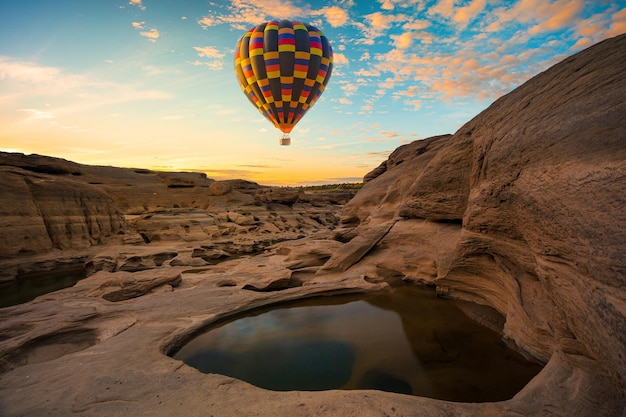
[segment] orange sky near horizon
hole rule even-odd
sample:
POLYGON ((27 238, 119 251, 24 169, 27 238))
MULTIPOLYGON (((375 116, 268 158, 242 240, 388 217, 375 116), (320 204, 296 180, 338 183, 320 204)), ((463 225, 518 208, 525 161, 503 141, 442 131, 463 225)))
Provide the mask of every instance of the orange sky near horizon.
POLYGON ((453 133, 496 99, 566 57, 604 39, 626 32, 626 0, 591 2, 580 0, 524 0, 489 2, 485 0, 379 0, 365 3, 351 0, 260 0, 151 2, 139 0, 110 0, 95 2, 24 0, 0 3, 0 57, 0 150, 59 157, 80 163, 174 171, 201 171, 215 179, 241 178, 267 185, 293 185, 358 182, 402 144, 436 135, 453 133), (320 28, 334 47, 334 70, 325 93, 292 132, 292 146, 278 145, 281 133, 256 111, 241 91, 234 76, 233 59, 236 42, 246 30, 262 22, 282 18, 305 21, 320 28))

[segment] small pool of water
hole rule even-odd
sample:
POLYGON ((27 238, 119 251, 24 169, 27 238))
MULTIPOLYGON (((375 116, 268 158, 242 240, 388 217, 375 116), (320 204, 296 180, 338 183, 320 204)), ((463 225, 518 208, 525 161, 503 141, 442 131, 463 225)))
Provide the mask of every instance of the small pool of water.
POLYGON ((311 391, 338 389, 373 389, 454 401, 480 402, 510 399, 541 370, 541 366, 528 361, 503 343, 499 334, 471 320, 459 309, 454 301, 435 298, 435 290, 411 287, 400 287, 391 292, 354 296, 340 296, 308 300, 254 313, 213 327, 181 348, 173 357, 205 373, 215 373, 230 376, 269 390, 282 391, 296 390, 311 391))
POLYGON ((84 265, 67 267, 58 271, 44 271, 35 273, 31 273, 26 276, 22 275, 11 281, 0 283, 0 308, 16 305, 30 301, 39 296, 65 288, 71 287, 86 276, 84 265))

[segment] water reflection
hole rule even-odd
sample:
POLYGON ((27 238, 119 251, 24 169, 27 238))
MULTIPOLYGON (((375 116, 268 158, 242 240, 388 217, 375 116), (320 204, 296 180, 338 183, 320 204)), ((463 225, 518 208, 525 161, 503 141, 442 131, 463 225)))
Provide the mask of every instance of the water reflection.
POLYGON ((0 283, 0 308, 24 303, 32 300, 39 296, 61 289, 70 287, 74 285, 86 275, 83 263, 77 266, 71 266, 63 268, 58 271, 44 271, 37 273, 31 273, 24 277, 19 275, 16 279, 11 281, 0 283))
POLYGON ((216 373, 231 376, 270 390, 374 389, 458 401, 493 401, 511 398, 541 369, 538 365, 528 362, 501 342, 498 334, 472 321, 459 310, 453 301, 437 299, 432 290, 410 287, 401 287, 393 292, 363 296, 339 297, 311 300, 262 312, 223 324, 199 336, 183 347, 174 357, 206 373, 216 373))

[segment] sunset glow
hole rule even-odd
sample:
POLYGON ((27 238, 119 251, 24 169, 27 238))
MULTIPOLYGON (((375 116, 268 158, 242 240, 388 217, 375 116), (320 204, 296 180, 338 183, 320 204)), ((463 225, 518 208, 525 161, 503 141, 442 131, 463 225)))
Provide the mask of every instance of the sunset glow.
POLYGON ((269 185, 350 182, 359 181, 401 144, 439 134, 452 133, 502 95, 562 59, 593 44, 626 31, 626 1, 541 0, 497 1, 481 0, 356 0, 286 1, 272 0, 192 1, 109 0, 95 1, 61 0, 24 0, 0 2, 0 150, 49 155, 87 164, 156 169, 201 171, 216 179, 241 178, 269 185), (305 21, 320 28, 333 45, 335 70, 323 96, 292 132, 292 146, 282 147, 277 143, 281 135, 248 101, 238 86, 233 70, 234 47, 244 31, 264 21, 282 18, 305 21))

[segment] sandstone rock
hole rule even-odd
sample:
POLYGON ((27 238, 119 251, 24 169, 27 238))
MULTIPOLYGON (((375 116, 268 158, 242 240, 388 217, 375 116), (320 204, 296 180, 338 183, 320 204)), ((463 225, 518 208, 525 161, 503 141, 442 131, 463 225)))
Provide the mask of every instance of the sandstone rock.
POLYGON ((231 254, 223 250, 211 247, 204 246, 200 248, 194 248, 192 258, 199 258, 203 259, 207 263, 213 263, 223 259, 228 258, 232 256, 231 254))
POLYGON ((170 272, 166 269, 158 272, 153 270, 133 273, 127 272, 122 272, 112 273, 101 271, 82 281, 77 284, 77 288, 93 288, 86 293, 87 296, 94 297, 100 297, 108 301, 117 302, 139 297, 148 293, 161 286, 168 285, 175 287, 180 283, 181 279, 180 271, 174 270, 170 272))
POLYGON ((332 257, 325 263, 322 269, 324 271, 339 271, 343 272, 359 261, 376 245, 381 241, 393 225, 394 221, 383 223, 366 229, 334 252, 332 257))
POLYGON ((257 221, 251 214, 247 214, 236 212, 229 211, 227 214, 229 221, 234 223, 240 226, 250 226, 255 225, 257 221))
POLYGON ((341 214, 342 223, 357 223, 364 221, 370 217, 375 218, 381 217, 380 221, 388 221, 399 216, 398 206, 404 203, 407 191, 413 188, 413 184, 419 179, 430 162, 451 139, 451 135, 443 135, 415 142, 401 147, 390 155, 390 160, 385 174, 377 177, 375 182, 371 180, 365 184, 352 200, 346 204, 341 214), (406 175, 405 172, 411 172, 411 175, 406 175))
POLYGON ((324 265, 342 246, 340 242, 325 240, 315 240, 303 239, 294 241, 289 244, 280 245, 281 253, 288 255, 285 261, 287 268, 293 270, 324 265))
MULTIPOLYGON (((3 257, 11 257, 21 253, 34 254, 56 249, 68 249, 85 248, 115 240, 127 230, 127 225, 111 198, 96 187, 76 180, 65 174, 44 174, 21 170, 20 168, 2 167, 1 172, 0 214, 2 218, 0 225, 0 251, 3 257)), ((48 171, 57 172, 48 167, 48 171)))
MULTIPOLYGON (((588 358, 610 375, 623 396, 626 384, 625 282, 626 270, 622 248, 626 247, 623 180, 626 175, 625 99, 626 77, 624 66, 620 62, 626 59, 626 36, 622 35, 567 59, 500 99, 452 136, 428 139, 426 152, 410 151, 424 146, 419 142, 404 146, 401 166, 388 161, 383 174, 379 168, 344 210, 342 219, 359 221, 361 233, 396 216, 434 222, 428 233, 402 237, 390 232, 360 264, 380 262, 377 251, 384 247, 395 248, 412 247, 411 252, 431 256, 431 264, 436 265, 436 277, 426 273, 423 278, 445 289, 446 294, 470 300, 493 307, 507 318, 503 330, 506 340, 545 362, 574 337, 579 342, 576 352, 588 358), (457 227, 454 247, 444 253, 432 246, 437 228, 457 227)), ((388 258, 382 271, 389 273, 391 263, 401 276, 411 277, 415 272, 388 258)))
POLYGON ((282 188, 268 188, 257 193, 257 200, 260 202, 276 203, 291 206, 296 203, 299 199, 301 193, 298 189, 282 188))
POLYGON ((211 195, 216 196, 221 196, 226 194, 232 191, 232 187, 229 183, 216 181, 210 184, 209 188, 211 195))

